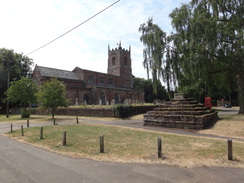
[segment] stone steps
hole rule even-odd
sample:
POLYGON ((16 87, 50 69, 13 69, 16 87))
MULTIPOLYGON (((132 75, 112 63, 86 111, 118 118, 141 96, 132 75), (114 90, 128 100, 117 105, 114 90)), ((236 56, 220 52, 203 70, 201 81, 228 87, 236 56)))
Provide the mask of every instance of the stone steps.
POLYGON ((175 128, 194 129, 201 129, 205 127, 209 122, 214 120, 218 118, 217 113, 218 112, 213 112, 215 113, 211 113, 203 115, 163 115, 165 116, 159 115, 152 115, 148 114, 148 113, 144 115, 144 125, 147 126, 157 126, 175 128))
POLYGON ((176 101, 166 102, 166 105, 172 105, 185 104, 198 104, 198 102, 194 101, 184 101, 180 100, 182 101, 176 101))
POLYGON ((162 108, 157 107, 159 108, 154 108, 153 111, 207 111, 205 110, 209 111, 209 108, 207 107, 196 107, 192 108, 188 107, 184 108, 185 107, 176 107, 166 108, 166 107, 164 108, 160 107, 162 108))
POLYGON ((148 114, 148 113, 144 115, 144 119, 146 119, 143 121, 160 121, 158 122, 168 121, 172 122, 176 121, 180 121, 197 122, 201 122, 205 117, 209 115, 211 116, 213 113, 206 114, 202 115, 168 115, 148 114))
POLYGON ((199 110, 198 111, 192 110, 187 111, 185 110, 168 110, 170 111, 164 110, 166 111, 160 110, 155 110, 151 111, 147 111, 149 112, 146 114, 160 115, 162 116, 167 115, 202 115, 210 113, 212 111, 208 110, 203 111, 199 110))
POLYGON ((160 105, 159 108, 205 108, 205 106, 201 104, 167 104, 163 105, 160 105))
POLYGON ((203 123, 190 122, 184 121, 176 121, 174 122, 166 121, 162 123, 162 122, 155 121, 155 122, 150 121, 148 122, 144 122, 144 126, 153 126, 160 127, 173 128, 190 129, 201 129, 205 126, 204 125, 203 123))
POLYGON ((175 98, 170 101, 171 102, 166 102, 164 105, 160 105, 158 108, 154 108, 152 111, 148 111, 144 116, 144 125, 147 126, 156 126, 176 128, 198 129, 202 129, 203 128, 210 122, 214 120, 218 119, 218 117, 217 113, 213 110, 209 110, 209 108, 208 107, 204 107, 204 105, 198 103, 189 98, 186 98, 186 95, 182 94, 175 94, 175 98))

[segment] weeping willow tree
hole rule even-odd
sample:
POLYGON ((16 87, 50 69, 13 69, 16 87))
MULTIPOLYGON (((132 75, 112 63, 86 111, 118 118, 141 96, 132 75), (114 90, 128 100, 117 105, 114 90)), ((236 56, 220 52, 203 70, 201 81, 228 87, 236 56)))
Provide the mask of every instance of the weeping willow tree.
POLYGON ((150 72, 152 74, 153 88, 154 93, 157 94, 157 84, 159 80, 164 74, 164 70, 162 66, 163 64, 163 59, 166 47, 166 33, 161 30, 159 26, 153 23, 153 18, 149 18, 147 22, 140 25, 139 30, 142 34, 140 38, 141 41, 145 47, 143 51, 143 59, 144 57, 143 65, 144 67, 147 71, 147 77, 149 80, 149 76, 150 72))

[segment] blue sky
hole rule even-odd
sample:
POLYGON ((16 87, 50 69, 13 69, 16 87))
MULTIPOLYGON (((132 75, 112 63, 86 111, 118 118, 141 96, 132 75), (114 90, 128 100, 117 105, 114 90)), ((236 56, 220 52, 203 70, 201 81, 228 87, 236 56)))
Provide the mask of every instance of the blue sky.
MULTIPOLYGON (((87 22, 68 34, 47 46, 29 55, 37 65, 67 70, 72 70, 77 66, 84 69, 105 73, 107 72, 108 44, 113 48, 117 47, 117 44, 120 40, 123 48, 129 49, 131 45, 132 70, 134 76, 146 78, 146 70, 142 67, 143 58, 142 54, 143 46, 140 40, 140 33, 138 29, 141 23, 147 22, 149 17, 153 17, 155 23, 159 25, 165 32, 170 33, 172 29, 168 15, 174 8, 179 7, 183 3, 188 3, 190 0, 120 0, 119 2, 98 16, 87 22)), ((27 54, 59 36, 92 16, 116 1, 117 0, 0 0, 0 48, 13 49, 15 52, 27 54)))

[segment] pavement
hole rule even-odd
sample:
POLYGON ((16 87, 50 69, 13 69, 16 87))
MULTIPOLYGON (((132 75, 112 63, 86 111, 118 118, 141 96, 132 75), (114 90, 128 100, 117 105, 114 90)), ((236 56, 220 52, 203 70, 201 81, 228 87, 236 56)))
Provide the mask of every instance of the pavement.
MULTIPOLYGON (((41 182, 60 183, 85 182, 98 183, 102 182, 121 183, 131 182, 135 183, 164 182, 169 183, 173 182, 186 183, 196 182, 211 183, 227 183, 232 182, 239 183, 244 182, 244 168, 213 167, 180 168, 175 166, 171 166, 158 164, 128 163, 119 163, 95 161, 81 158, 73 158, 56 154, 42 149, 7 138, 4 136, 0 135, 0 183, 37 183, 41 182)), ((95 123, 129 127, 146 129, 171 133, 177 133, 197 136, 202 135, 195 132, 184 130, 148 127, 144 127, 141 119, 135 120, 104 121, 100 120, 81 120, 80 118, 79 123, 95 123)), ((224 115, 229 115, 237 113, 239 111, 227 109, 223 113, 219 112, 219 116, 224 115)), ((0 129, 1 133, 9 131, 10 125, 1 124, 0 129)), ((29 126, 36 126, 51 125, 47 123, 43 124, 39 123, 35 124, 34 123, 29 126)), ((19 128, 21 124, 19 124, 13 128, 19 128)), ((224 137, 215 136, 212 138, 222 138, 224 137)))

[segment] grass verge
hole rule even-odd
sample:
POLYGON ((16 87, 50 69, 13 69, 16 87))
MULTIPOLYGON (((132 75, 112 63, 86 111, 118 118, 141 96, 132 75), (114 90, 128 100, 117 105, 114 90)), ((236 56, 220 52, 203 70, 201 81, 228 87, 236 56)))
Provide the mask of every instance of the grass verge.
POLYGON ((65 155, 76 157, 83 157, 105 161, 127 162, 160 163, 172 165, 177 165, 183 167, 208 166, 244 167, 244 143, 233 142, 233 151, 234 161, 227 161, 227 145, 226 141, 207 138, 168 134, 157 132, 120 127, 116 127, 101 125, 75 124, 77 125, 68 125, 44 126, 44 139, 40 141, 40 127, 26 128, 23 130, 25 131, 24 136, 21 136, 20 130, 15 131, 12 133, 7 133, 6 135, 15 139, 55 152, 65 155), (157 138, 162 137, 163 147, 163 158, 157 158, 157 138), (105 144, 105 153, 99 153, 99 136, 104 134, 105 144), (67 145, 63 147, 62 143, 63 131, 67 131, 67 145))
MULTIPOLYGON (((51 116, 43 115, 31 115, 31 117, 29 118, 21 118, 21 116, 19 115, 10 115, 9 119, 8 117, 7 119, 6 116, 2 115, 0 115, 0 124, 25 124, 28 119, 29 119, 30 123, 49 123, 53 121, 52 117, 51 116)), ((92 120, 107 121, 113 121, 120 120, 120 118, 102 117, 95 117, 83 116, 79 116, 79 120, 84 122, 92 120)), ((56 122, 66 122, 75 123, 76 121, 76 116, 67 116, 55 115, 55 118, 56 122)))
POLYGON ((244 139, 244 115, 243 115, 237 114, 239 115, 233 115, 225 116, 223 119, 219 120, 218 121, 212 128, 208 129, 204 129, 199 131, 199 133, 205 134, 209 134, 221 136, 224 136, 232 138, 240 138, 244 139))

